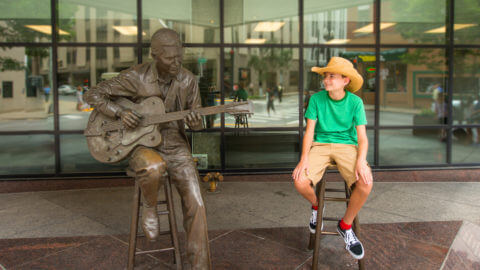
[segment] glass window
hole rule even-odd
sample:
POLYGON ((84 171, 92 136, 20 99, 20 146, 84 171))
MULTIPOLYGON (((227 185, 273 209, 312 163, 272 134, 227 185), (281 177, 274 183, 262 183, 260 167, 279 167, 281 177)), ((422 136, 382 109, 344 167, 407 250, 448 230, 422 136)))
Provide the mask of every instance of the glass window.
POLYGON ((14 2, 6 1, 0 2, 0 42, 47 42, 51 41, 51 23, 50 0, 19 0, 14 2))
POLYGON ((54 142, 54 136, 48 135, 25 135, 3 136, 0 136, 0 175, 38 174, 55 173, 54 142))
POLYGON ((248 134, 231 132, 225 133, 225 150, 226 166, 228 169, 251 168, 293 168, 298 164, 300 147, 298 132, 273 132, 249 132, 248 134))
POLYGON ((475 163, 480 163, 480 149, 479 145, 480 139, 480 127, 476 127, 472 128, 453 128, 452 149, 452 163, 468 164, 475 163))
POLYGON ((374 140, 374 131, 372 130, 367 130, 367 134, 369 145, 367 155, 367 161, 371 167, 372 166, 375 165, 374 162, 374 153, 375 149, 374 140))
POLYGON ((86 126, 88 118, 92 109, 83 99, 83 95, 90 87, 95 86, 100 82, 118 75, 120 71, 127 69, 137 63, 136 49, 129 47, 58 47, 58 71, 57 75, 59 99, 60 127, 63 130, 83 130, 86 126))
POLYGON ((446 131, 439 129, 404 129, 400 130, 396 129, 390 130, 380 130, 379 135, 379 165, 386 166, 432 164, 442 164, 446 163, 446 148, 445 141, 440 137, 441 133, 446 131))
POLYGON ((453 85, 453 124, 480 124, 480 49, 455 49, 455 59, 453 72, 454 76, 453 85))
POLYGON ((327 44, 371 44, 375 42, 373 22, 374 9, 373 0, 361 1, 340 1, 318 0, 305 0, 304 5, 304 43, 327 44))
POLYGON ((53 129, 53 98, 51 88, 51 72, 50 47, 13 47, 7 48, 0 48, 0 65, 1 75, 0 80, 2 88, 2 95, 0 95, 0 131, 37 130, 49 130, 53 129))
MULTIPOLYGON (((290 72, 297 73, 299 63, 298 49, 284 48, 237 48, 237 49, 225 49, 225 62, 224 79, 226 103, 245 98, 252 101, 254 106, 254 114, 244 119, 248 123, 248 127, 298 127, 299 123, 298 98, 298 77, 291 76, 290 72)), ((235 127, 238 120, 234 117, 230 115, 226 115, 226 127, 235 127)))
POLYGON ((385 44, 445 44, 448 39, 446 37, 446 29, 445 24, 447 11, 446 6, 447 1, 425 0, 420 1, 402 0, 381 0, 381 19, 380 23, 381 33, 381 42, 385 44))
POLYGON ((198 159, 197 168, 200 170, 221 169, 220 140, 220 133, 214 132, 195 132, 193 133, 189 133, 189 141, 191 145, 192 149, 192 153, 193 157, 198 159))
POLYGON ((61 173, 75 173, 79 172, 83 173, 88 172, 102 172, 117 171, 124 172, 128 164, 128 160, 125 160, 119 163, 113 164, 105 164, 98 161, 93 158, 88 149, 87 145, 86 136, 79 134, 73 134, 69 135, 60 135, 60 147, 61 169, 61 173))
POLYGON ((476 1, 460 1, 456 0, 458 1, 454 1, 455 5, 454 10, 454 16, 455 20, 454 25, 455 32, 454 33, 455 43, 460 44, 474 44, 478 45, 480 41, 480 14, 478 11, 480 8, 480 2, 476 1))
POLYGON ((70 0, 58 0, 59 14, 58 24, 59 28, 59 41, 70 42, 136 42, 138 34, 136 12, 136 1, 125 1, 107 0, 85 1, 81 2, 70 0))
POLYGON ((375 65, 375 54, 373 49, 349 48, 306 48, 304 51, 304 112, 306 110, 310 96, 323 89, 322 76, 311 71, 311 67, 325 67, 331 57, 336 56, 343 57, 350 60, 363 78, 364 82, 361 89, 354 93, 363 99, 368 125, 374 125, 375 103, 375 74, 376 70, 375 65))
POLYGON ((414 125, 418 126, 427 125, 438 125, 446 123, 447 111, 447 104, 446 89, 448 73, 446 63, 445 50, 441 49, 429 49, 420 48, 416 49, 398 48, 390 48, 381 50, 380 79, 380 85, 379 89, 380 97, 380 125, 414 125))
POLYGON ((220 7, 219 0, 182 0, 178 1, 158 0, 143 0, 142 5, 142 11, 143 19, 142 23, 143 33, 143 40, 148 42, 155 31, 161 28, 170 28, 178 32, 181 36, 181 40, 185 43, 218 43, 220 40, 220 17, 219 9, 220 7))
POLYGON ((225 0, 224 9, 225 27, 224 32, 225 43, 245 43, 249 44, 284 43, 291 44, 299 42, 298 35, 298 30, 299 26, 298 21, 298 1, 291 0, 285 1, 265 0, 261 1, 249 0, 240 1, 232 0, 225 0))

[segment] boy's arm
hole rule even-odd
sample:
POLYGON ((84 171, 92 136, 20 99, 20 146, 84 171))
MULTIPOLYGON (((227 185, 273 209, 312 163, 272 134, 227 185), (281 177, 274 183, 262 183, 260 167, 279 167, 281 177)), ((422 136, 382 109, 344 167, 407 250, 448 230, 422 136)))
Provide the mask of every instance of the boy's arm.
POLYGON ((307 171, 306 173, 308 174, 308 158, 310 149, 313 141, 315 125, 316 124, 316 120, 312 120, 307 118, 307 122, 306 131, 304 135, 303 142, 301 159, 297 166, 296 167, 292 175, 293 179, 298 181, 303 174, 303 171, 307 171))
POLYGON ((358 143, 358 148, 357 159, 356 163, 355 172, 357 180, 363 180, 365 184, 370 184, 374 181, 370 169, 366 160, 368 149, 368 138, 366 133, 366 129, 365 125, 356 126, 358 143))

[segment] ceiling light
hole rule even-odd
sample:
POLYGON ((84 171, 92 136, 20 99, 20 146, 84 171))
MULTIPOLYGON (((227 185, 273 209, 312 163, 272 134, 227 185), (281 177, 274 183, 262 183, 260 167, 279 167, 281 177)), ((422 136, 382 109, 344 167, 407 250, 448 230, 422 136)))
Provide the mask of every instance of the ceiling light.
POLYGON ((256 26, 254 30, 254 31, 259 32, 274 32, 280 29, 285 23, 286 22, 259 22, 256 26))
MULTIPOLYGON (((471 27, 478 26, 475 24, 454 24, 454 29, 455 31, 458 30, 471 27)), ((445 33, 446 31, 446 27, 444 26, 442 27, 432 29, 424 32, 427 33, 445 33)))
POLYGON ((258 39, 250 38, 244 41, 246 42, 244 43, 249 44, 262 44, 266 42, 266 39, 258 39))
POLYGON ((349 39, 333 39, 328 41, 324 44, 344 44, 349 42, 351 40, 349 39))
MULTIPOLYGON (((51 30, 51 26, 49 25, 25 25, 25 27, 29 28, 36 31, 46 34, 51 35, 52 31, 51 30)), ((69 35, 71 34, 63 30, 59 29, 59 34, 62 35, 69 35)))
MULTIPOLYGON (((374 29, 374 24, 372 23, 360 28, 353 31, 355 33, 373 33, 374 29)), ((384 30, 385 29, 393 26, 397 24, 395 23, 380 23, 380 30, 384 30)))
MULTIPOLYGON (((114 29, 118 32, 123 35, 129 36, 133 36, 137 35, 137 26, 113 26, 114 29)), ((146 33, 144 32, 142 32, 142 35, 146 35, 146 33)))

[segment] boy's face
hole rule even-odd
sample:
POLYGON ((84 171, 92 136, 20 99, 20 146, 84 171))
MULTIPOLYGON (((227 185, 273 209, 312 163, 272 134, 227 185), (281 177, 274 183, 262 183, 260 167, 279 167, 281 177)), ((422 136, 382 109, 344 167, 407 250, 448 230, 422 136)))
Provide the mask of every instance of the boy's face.
POLYGON ((325 72, 324 75, 323 82, 326 90, 328 91, 343 90, 346 85, 350 82, 350 78, 342 76, 343 75, 337 73, 333 73, 325 72))

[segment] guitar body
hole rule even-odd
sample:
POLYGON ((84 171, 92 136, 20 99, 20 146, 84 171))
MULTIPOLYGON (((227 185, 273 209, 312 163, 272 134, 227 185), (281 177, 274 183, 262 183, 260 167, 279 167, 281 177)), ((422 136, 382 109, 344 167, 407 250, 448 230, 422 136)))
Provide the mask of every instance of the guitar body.
MULTIPOLYGON (((155 147, 159 145, 162 140, 160 132, 157 124, 145 126, 140 125, 133 129, 120 128, 112 131, 104 131, 103 127, 113 124, 119 124, 119 120, 105 115, 94 110, 90 116, 85 133, 87 140, 87 144, 90 152, 95 159, 103 163, 114 163, 123 160, 137 145, 141 145, 149 147, 155 147)), ((150 97, 137 104, 125 98, 118 98, 115 102, 124 108, 133 110, 139 113, 145 117, 165 114, 165 108, 162 100, 158 97, 150 97)))

